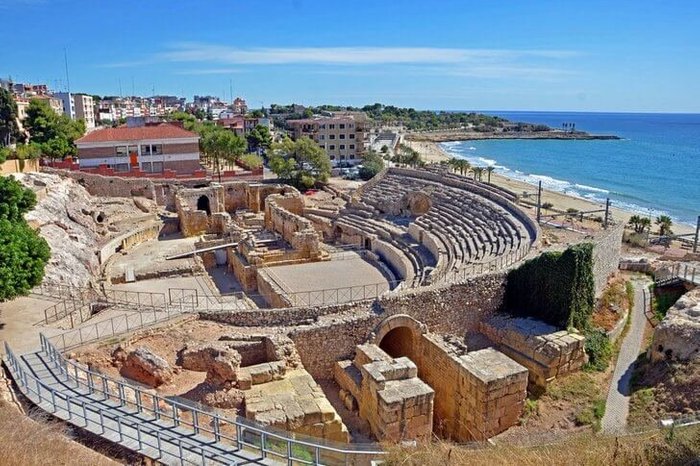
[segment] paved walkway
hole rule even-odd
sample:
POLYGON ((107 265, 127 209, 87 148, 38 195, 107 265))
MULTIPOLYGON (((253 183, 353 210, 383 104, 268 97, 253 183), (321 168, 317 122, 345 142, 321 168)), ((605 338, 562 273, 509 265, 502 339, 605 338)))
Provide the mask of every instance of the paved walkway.
POLYGON ((606 410, 602 422, 602 431, 611 434, 620 433, 625 430, 629 411, 630 387, 631 376, 633 371, 633 365, 639 354, 643 337, 646 321, 644 311, 644 297, 643 290, 650 283, 646 280, 635 280, 632 281, 635 287, 634 307, 631 317, 631 324, 622 344, 615 368, 606 403, 606 410))

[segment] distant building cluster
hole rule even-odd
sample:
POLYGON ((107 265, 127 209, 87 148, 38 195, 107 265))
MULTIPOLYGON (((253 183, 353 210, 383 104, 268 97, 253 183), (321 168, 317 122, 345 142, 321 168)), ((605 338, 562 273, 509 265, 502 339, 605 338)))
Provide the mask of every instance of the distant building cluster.
POLYGON ((98 122, 107 123, 121 122, 130 117, 159 117, 164 116, 171 112, 184 110, 185 106, 185 98, 174 96, 161 95, 157 96, 147 97, 131 96, 127 97, 109 96, 102 98, 97 106, 98 110, 98 122))

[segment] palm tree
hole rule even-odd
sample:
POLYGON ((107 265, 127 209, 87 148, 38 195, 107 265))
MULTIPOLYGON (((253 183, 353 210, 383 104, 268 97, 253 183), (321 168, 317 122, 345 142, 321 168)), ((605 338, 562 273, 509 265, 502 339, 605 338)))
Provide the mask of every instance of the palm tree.
POLYGON ((641 217, 638 215, 634 215, 632 216, 631 216, 628 222, 628 224, 632 226, 634 231, 638 233, 640 233, 640 227, 641 217))
POLYGON ((487 166, 486 169, 485 169, 488 174, 488 182, 490 185, 491 181, 491 175, 493 171, 494 173, 495 167, 490 165, 491 166, 487 166))
POLYGON ((666 215, 661 215, 656 218, 656 223, 659 227, 659 235, 662 236, 672 235, 673 233, 671 229, 673 223, 670 217, 666 215))
POLYGON ((482 176, 484 169, 483 167, 473 167, 472 170, 474 174, 474 179, 480 181, 481 181, 482 176))
POLYGON ((639 233, 643 233, 651 228, 651 219, 646 217, 644 217, 640 219, 640 229, 639 233))

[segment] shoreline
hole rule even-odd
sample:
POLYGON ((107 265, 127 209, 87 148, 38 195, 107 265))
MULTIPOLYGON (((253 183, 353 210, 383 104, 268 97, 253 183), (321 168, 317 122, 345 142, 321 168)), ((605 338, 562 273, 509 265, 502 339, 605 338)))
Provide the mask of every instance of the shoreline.
MULTIPOLYGON (((551 203, 555 209, 565 211, 571 208, 581 211, 600 209, 604 209, 606 205, 594 201, 543 188, 542 203, 551 203)), ((455 157, 445 151, 437 142, 407 140, 403 142, 420 153, 422 159, 427 163, 438 163, 455 157)), ((528 193, 536 193, 536 186, 532 184, 505 176, 494 171, 491 176, 492 184, 505 188, 517 194, 528 193)), ((623 221, 626 225, 632 215, 646 216, 640 213, 615 207, 614 201, 610 209, 614 219, 623 221)), ((675 234, 687 234, 696 232, 694 226, 682 223, 674 223, 673 230, 675 234)))

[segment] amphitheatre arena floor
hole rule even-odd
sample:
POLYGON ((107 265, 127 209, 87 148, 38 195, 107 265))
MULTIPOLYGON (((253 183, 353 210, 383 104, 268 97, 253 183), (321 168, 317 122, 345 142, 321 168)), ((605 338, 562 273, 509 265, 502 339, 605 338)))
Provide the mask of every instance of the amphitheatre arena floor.
MULTIPOLYGON (((365 288, 368 295, 374 296, 377 289, 379 293, 390 289, 389 282, 381 271, 363 259, 356 252, 343 252, 341 258, 335 260, 267 268, 260 272, 279 285, 289 295, 308 293, 319 290, 326 290, 325 296, 312 296, 312 305, 340 303, 358 299, 358 294, 362 294, 365 288), (351 288, 353 290, 342 290, 351 288)), ((300 299, 307 299, 300 296, 300 299)))

